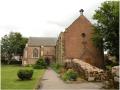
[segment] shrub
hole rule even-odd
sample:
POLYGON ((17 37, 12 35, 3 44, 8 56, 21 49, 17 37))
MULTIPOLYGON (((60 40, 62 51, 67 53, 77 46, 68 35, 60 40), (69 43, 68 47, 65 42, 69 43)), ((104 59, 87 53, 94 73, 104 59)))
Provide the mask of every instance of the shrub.
POLYGON ((72 81, 77 79, 78 75, 78 73, 72 69, 69 69, 63 74, 62 79, 66 81, 67 80, 68 80, 72 81))
POLYGON ((44 59, 43 58, 39 58, 36 63, 33 67, 35 68, 33 69, 43 69, 47 68, 47 65, 44 59))
POLYGON ((27 64, 29 65, 25 65, 25 67, 33 67, 35 65, 31 64, 27 64))
MULTIPOLYGON (((21 65, 22 63, 22 61, 20 61, 12 60, 12 62, 11 60, 9 64, 12 65, 21 65)), ((1 64, 6 64, 4 65, 8 64, 8 60, 1 60, 1 64)))
POLYGON ((21 65, 22 63, 22 61, 18 61, 14 60, 9 63, 12 65, 16 64, 17 65, 21 65))
POLYGON ((62 67, 62 65, 57 63, 53 63, 51 66, 54 71, 55 69, 55 72, 60 73, 60 71, 62 67))
POLYGON ((55 68, 58 69, 62 68, 61 67, 61 65, 57 63, 56 65, 55 63, 55 68))
POLYGON ((18 77, 22 80, 30 80, 31 79, 33 74, 33 70, 31 69, 32 70, 24 69, 20 69, 17 74, 18 77))
POLYGON ((108 65, 107 65, 104 67, 108 70, 111 70, 112 68, 112 66, 108 65))
POLYGON ((60 74, 64 74, 66 72, 66 68, 65 70, 62 66, 59 70, 59 71, 60 74))

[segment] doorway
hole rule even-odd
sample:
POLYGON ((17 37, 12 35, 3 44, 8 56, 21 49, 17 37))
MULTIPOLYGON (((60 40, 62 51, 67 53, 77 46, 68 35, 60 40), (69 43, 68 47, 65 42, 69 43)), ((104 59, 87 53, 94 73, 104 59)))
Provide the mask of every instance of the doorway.
POLYGON ((50 64, 50 58, 46 57, 45 60, 45 61, 48 67, 50 64))

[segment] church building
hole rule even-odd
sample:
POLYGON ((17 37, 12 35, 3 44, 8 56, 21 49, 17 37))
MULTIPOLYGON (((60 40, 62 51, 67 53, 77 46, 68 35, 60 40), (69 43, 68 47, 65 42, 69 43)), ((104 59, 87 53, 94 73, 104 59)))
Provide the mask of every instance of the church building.
POLYGON ((92 40, 93 34, 94 31, 91 23, 83 14, 83 9, 80 10, 80 15, 68 28, 67 27, 65 31, 60 34, 57 41, 56 48, 58 52, 56 57, 56 59, 58 62, 59 63, 64 63, 65 60, 78 59, 88 63, 95 66, 99 67, 103 67, 104 59, 104 57, 103 50, 99 50, 101 49, 95 47, 95 45, 94 45, 92 40))
POLYGON ((22 66, 23 64, 24 66, 30 64, 35 64, 36 61, 41 57, 42 57, 50 61, 51 63, 54 59, 55 61, 55 49, 57 38, 42 37, 30 37, 28 40, 28 44, 27 42, 26 46, 24 50, 24 53, 22 62, 22 66))
POLYGON ((27 44, 25 49, 24 52, 23 65, 28 64, 34 64, 39 57, 49 58, 52 63, 55 59, 55 62, 62 64, 66 61, 65 60, 77 59, 81 60, 90 64, 101 68, 102 66, 103 68, 104 58, 103 50, 100 50, 98 47, 97 49, 93 43, 92 39, 94 31, 91 23, 83 14, 84 9, 81 9, 80 12, 80 16, 68 27, 67 27, 65 31, 60 33, 58 39, 56 38, 50 38, 30 37, 27 44))

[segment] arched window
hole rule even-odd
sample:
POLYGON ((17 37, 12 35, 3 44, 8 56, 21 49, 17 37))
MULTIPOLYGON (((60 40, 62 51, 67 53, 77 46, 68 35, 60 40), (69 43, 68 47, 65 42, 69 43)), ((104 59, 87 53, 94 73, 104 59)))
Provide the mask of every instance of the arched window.
POLYGON ((38 50, 39 49, 35 48, 33 50, 33 57, 38 57, 38 50))
POLYGON ((86 35, 87 34, 83 33, 80 35, 84 38, 86 35))

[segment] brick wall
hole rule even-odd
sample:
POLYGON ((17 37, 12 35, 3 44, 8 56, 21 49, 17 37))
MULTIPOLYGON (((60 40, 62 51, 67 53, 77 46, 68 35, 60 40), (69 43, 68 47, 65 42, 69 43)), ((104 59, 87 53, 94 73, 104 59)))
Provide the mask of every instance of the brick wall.
POLYGON ((90 22, 82 15, 72 23, 65 31, 64 35, 65 51, 65 59, 77 58, 78 59, 84 60, 84 61, 96 66, 101 67, 103 66, 103 51, 101 54, 101 51, 96 48, 93 44, 92 39, 91 40, 93 33, 92 35, 93 31, 92 26, 90 22), (83 32, 85 35, 85 36, 83 39, 82 34, 83 32), (83 45, 83 40, 86 44, 83 45))

